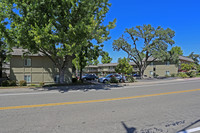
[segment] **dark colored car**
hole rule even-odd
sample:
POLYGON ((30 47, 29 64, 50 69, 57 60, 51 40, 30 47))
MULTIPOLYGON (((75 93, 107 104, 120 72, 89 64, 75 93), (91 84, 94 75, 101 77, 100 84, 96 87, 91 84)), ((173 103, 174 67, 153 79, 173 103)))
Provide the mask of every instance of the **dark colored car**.
POLYGON ((82 79, 85 80, 94 80, 99 78, 94 74, 87 74, 83 76, 82 79))

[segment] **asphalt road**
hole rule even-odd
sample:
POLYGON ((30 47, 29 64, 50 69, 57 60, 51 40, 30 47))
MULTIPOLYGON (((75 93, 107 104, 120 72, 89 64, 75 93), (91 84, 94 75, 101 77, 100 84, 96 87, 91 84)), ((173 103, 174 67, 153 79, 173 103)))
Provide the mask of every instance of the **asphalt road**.
POLYGON ((77 91, 61 93, 55 90, 51 91, 32 92, 20 93, 18 90, 16 93, 0 94, 0 133, 175 133, 179 131, 184 130, 191 132, 197 131, 200 126, 200 80, 194 80, 190 81, 184 80, 186 81, 181 81, 147 85, 130 86, 119 88, 113 88, 109 90, 81 91, 77 91))

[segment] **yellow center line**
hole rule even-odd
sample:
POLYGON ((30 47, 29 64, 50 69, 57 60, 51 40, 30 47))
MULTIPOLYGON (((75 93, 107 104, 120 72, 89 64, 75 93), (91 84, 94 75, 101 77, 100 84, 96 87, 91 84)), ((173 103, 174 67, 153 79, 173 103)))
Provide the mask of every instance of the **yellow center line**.
POLYGON ((79 101, 71 102, 55 103, 42 104, 34 105, 28 105, 16 106, 0 107, 0 110, 18 109, 28 108, 43 107, 52 106, 67 105, 79 104, 86 103, 104 102, 109 101, 123 100, 130 99, 140 98, 149 97, 164 95, 175 94, 189 92, 200 91, 200 89, 194 89, 192 90, 177 91, 171 92, 161 93, 155 94, 141 95, 137 96, 125 97, 116 98, 106 99, 93 100, 85 101, 79 101))

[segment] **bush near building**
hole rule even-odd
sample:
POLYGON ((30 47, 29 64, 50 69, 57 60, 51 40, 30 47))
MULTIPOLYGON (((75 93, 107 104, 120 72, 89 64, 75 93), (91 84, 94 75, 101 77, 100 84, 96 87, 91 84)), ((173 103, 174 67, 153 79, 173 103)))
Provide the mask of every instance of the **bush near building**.
POLYGON ((10 86, 17 86, 17 84, 15 80, 10 80, 8 81, 9 85, 10 86))
POLYGON ((9 86, 9 84, 8 80, 4 80, 3 82, 2 80, 1 86, 5 87, 9 86))
POLYGON ((20 80, 22 81, 19 81, 19 86, 26 86, 27 84, 28 83, 24 80, 20 80))
POLYGON ((170 75, 172 76, 170 77, 174 77, 178 76, 174 73, 170 75))
POLYGON ((183 78, 188 78, 189 76, 185 73, 184 72, 180 72, 180 74, 179 72, 177 76, 183 78))
POLYGON ((190 71, 188 72, 185 73, 190 77, 196 77, 196 71, 190 71))
POLYGON ((135 78, 133 76, 129 75, 127 75, 126 78, 127 81, 131 83, 131 82, 135 82, 135 78))
POLYGON ((16 81, 14 80, 4 80, 3 82, 2 80, 1 86, 5 87, 10 86, 17 86, 16 81))

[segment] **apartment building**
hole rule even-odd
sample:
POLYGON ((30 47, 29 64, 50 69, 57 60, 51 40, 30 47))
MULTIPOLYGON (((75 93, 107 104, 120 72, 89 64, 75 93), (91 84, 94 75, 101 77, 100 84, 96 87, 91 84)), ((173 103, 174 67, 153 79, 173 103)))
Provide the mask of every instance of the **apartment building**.
MULTIPOLYGON (((180 63, 179 65, 174 64, 169 61, 164 61, 164 62, 157 60, 153 62, 149 65, 147 67, 145 71, 144 72, 144 76, 147 77, 153 77, 158 76, 162 77, 167 75, 176 74, 178 73, 181 68, 180 68, 180 64, 184 63, 191 63, 195 62, 191 59, 187 57, 181 56, 179 56, 179 59, 180 63)), ((115 71, 115 67, 116 67, 118 63, 110 63, 108 64, 90 65, 85 68, 84 71, 86 73, 92 73, 103 76, 110 73, 116 73, 115 71)), ((131 62, 130 61, 130 65, 134 66, 133 67, 133 74, 136 73, 138 73, 138 69, 135 63, 131 62)), ((151 58, 148 60, 150 61, 153 59, 151 58)))
MULTIPOLYGON (((10 79, 13 80, 19 81, 21 80, 25 80, 30 84, 37 84, 41 82, 48 83, 53 83, 58 82, 59 78, 59 75, 58 70, 50 59, 46 56, 45 56, 41 53, 28 55, 28 56, 23 58, 22 55, 23 55, 25 51, 22 49, 13 49, 11 61, 10 59, 10 79)), ((72 61, 69 61, 67 65, 67 69, 65 73, 65 82, 67 83, 71 83, 72 81, 72 61)))

